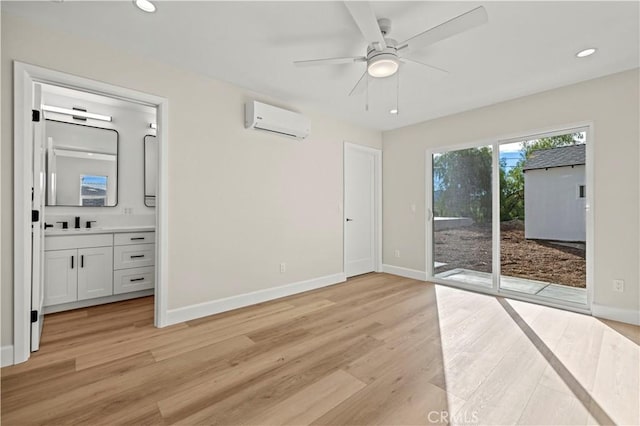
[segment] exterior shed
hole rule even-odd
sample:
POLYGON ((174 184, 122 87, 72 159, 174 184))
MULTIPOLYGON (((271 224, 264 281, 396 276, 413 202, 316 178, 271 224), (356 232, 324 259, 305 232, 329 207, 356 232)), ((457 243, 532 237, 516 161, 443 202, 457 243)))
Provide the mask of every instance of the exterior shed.
POLYGON ((568 146, 535 151, 530 156, 523 166, 525 194, 525 238, 558 241, 582 242, 586 241, 586 210, 585 163, 585 144, 577 144, 568 146))

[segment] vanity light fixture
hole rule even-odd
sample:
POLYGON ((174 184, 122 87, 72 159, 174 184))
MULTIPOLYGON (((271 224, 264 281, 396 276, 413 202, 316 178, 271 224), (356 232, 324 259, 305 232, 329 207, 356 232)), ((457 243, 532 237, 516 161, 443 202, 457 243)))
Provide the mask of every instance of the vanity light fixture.
POLYGON ((156 11, 156 7, 155 6, 151 1, 147 0, 134 0, 134 4, 140 9, 145 12, 150 13, 152 13, 156 11))
POLYGON ((598 49, 594 48, 589 48, 582 50, 577 53, 576 52, 576 56, 579 58, 582 58, 587 57, 593 55, 596 51, 598 49))
POLYGON ((42 108, 43 111, 79 117, 104 121, 111 122, 113 118, 110 116, 83 111, 74 109, 70 109, 47 105, 43 105, 42 108))

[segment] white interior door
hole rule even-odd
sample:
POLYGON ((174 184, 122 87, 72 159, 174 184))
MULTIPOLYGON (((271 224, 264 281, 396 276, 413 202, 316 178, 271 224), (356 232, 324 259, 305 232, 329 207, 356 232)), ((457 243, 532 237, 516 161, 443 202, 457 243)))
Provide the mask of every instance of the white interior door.
POLYGON ((32 193, 32 266, 31 282, 32 286, 31 341, 31 351, 37 351, 39 348, 43 322, 44 280, 44 228, 45 190, 45 152, 44 119, 41 108, 41 84, 34 84, 34 101, 33 108, 34 112, 33 129, 33 154, 32 193))
POLYGON ((375 186, 376 154, 369 150, 357 148, 346 143, 344 156, 345 202, 345 274, 349 277, 374 271, 376 267, 375 254, 376 249, 375 238, 375 186))

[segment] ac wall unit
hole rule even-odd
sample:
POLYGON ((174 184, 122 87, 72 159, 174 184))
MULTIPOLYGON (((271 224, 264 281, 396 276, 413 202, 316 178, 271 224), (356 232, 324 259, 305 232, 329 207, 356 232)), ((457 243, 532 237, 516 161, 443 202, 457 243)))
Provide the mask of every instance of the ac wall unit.
POLYGON ((245 103, 245 128, 267 131, 301 140, 306 138, 310 132, 310 120, 301 114, 255 101, 245 103))

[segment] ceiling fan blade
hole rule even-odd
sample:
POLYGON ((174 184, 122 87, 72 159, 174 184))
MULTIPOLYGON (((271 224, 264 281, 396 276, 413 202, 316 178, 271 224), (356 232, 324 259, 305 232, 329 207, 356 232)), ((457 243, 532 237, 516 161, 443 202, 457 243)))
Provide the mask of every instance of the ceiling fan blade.
POLYGON ((351 91, 350 90, 349 96, 351 96, 355 94, 361 93, 365 86, 363 83, 366 81, 367 73, 368 75, 367 71, 365 71, 357 82, 356 84, 351 91))
POLYGON ((294 65, 301 67, 323 65, 334 65, 364 62, 366 61, 366 57, 340 57, 336 58, 332 58, 320 59, 308 60, 294 61, 294 65))
POLYGON ((412 37, 396 45, 398 50, 405 48, 409 46, 424 47, 453 36, 488 22, 488 16, 484 7, 480 6, 463 14, 449 20, 439 25, 412 37))
POLYGON ((448 73, 450 72, 446 70, 441 68, 412 59, 405 57, 401 57, 400 60, 402 62, 410 63, 419 65, 430 68, 430 69, 438 71, 444 73, 448 73))
POLYGON ((387 46, 380 28, 377 19, 369 2, 365 1, 345 1, 344 3, 364 37, 367 43, 373 44, 373 46, 377 51, 381 51, 387 46))

